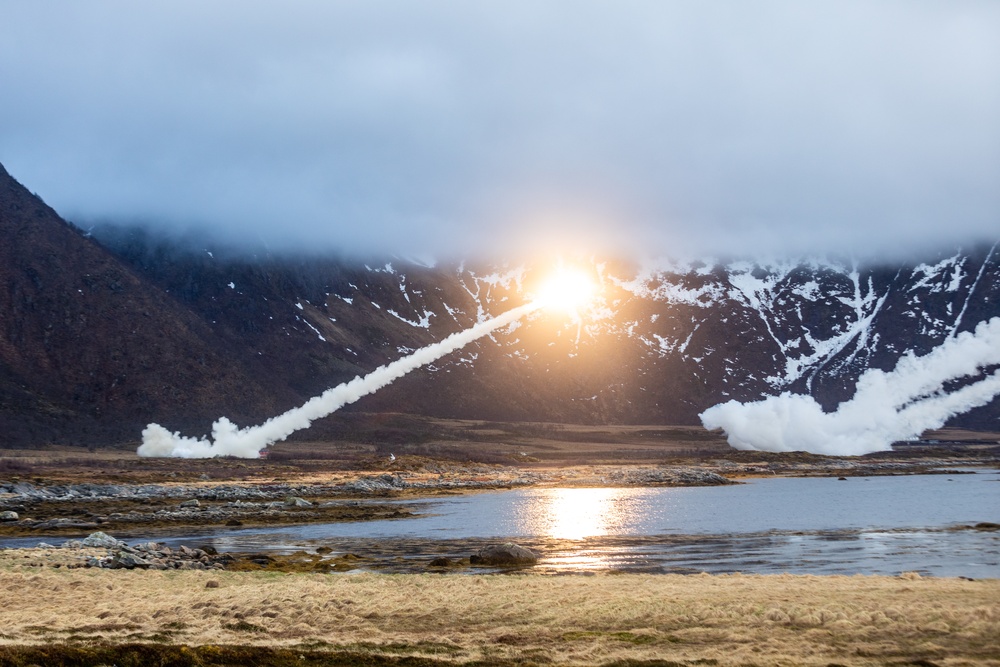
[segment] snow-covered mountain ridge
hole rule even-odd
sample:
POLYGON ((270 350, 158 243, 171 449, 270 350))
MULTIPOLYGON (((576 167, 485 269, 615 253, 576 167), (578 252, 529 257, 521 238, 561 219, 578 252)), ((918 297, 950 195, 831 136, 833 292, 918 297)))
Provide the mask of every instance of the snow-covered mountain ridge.
POLYGON ((757 263, 747 261, 678 263, 665 262, 616 271, 606 268, 601 273, 604 290, 591 312, 584 314, 582 347, 608 337, 620 345, 640 345, 637 367, 683 369, 693 375, 705 374, 717 386, 719 398, 738 396, 740 401, 786 390, 814 394, 829 405, 848 397, 859 374, 869 367, 888 369, 908 350, 921 355, 960 331, 970 330, 981 321, 1000 313, 1000 261, 996 245, 909 266, 860 266, 847 262, 813 260, 757 263))
MULTIPOLYGON (((728 399, 754 400, 783 391, 810 393, 829 408, 850 397, 858 376, 868 368, 890 369, 905 352, 925 353, 948 337, 1000 312, 1000 254, 994 245, 904 265, 866 266, 839 260, 655 262, 639 263, 599 260, 582 263, 600 285, 597 297, 576 319, 543 312, 513 324, 365 400, 358 409, 413 411, 450 417, 625 422, 696 423, 700 410, 728 399)), ((552 267, 544 264, 468 264, 428 266, 397 259, 375 265, 319 260, 297 266, 288 261, 251 259, 219 260, 208 254, 180 253, 187 283, 197 276, 207 283, 202 294, 232 283, 237 287, 210 298, 183 293, 183 285, 140 257, 149 255, 148 244, 125 243, 107 237, 108 246, 190 305, 231 329, 249 328, 233 320, 234 315, 265 303, 282 314, 270 313, 268 323, 280 322, 280 335, 262 343, 259 354, 283 356, 292 367, 304 352, 330 359, 327 369, 298 390, 313 392, 384 363, 532 299, 538 283, 552 267), (261 272, 282 274, 282 285, 299 285, 294 292, 279 292, 254 277, 261 272), (218 304, 223 295, 242 304, 218 304)), ((970 417, 981 425, 990 425, 992 407, 970 417)))

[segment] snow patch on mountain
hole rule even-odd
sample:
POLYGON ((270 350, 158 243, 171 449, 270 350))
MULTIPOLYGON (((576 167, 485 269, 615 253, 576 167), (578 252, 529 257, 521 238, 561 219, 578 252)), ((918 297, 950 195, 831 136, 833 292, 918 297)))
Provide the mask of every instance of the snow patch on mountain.
POLYGON ((926 289, 930 292, 940 292, 944 291, 953 292, 958 290, 964 275, 962 268, 966 260, 960 253, 951 257, 944 259, 933 265, 922 263, 913 269, 912 276, 917 279, 909 289, 910 292, 920 289, 926 289))
POLYGON ((392 309, 386 307, 385 311, 403 322, 411 326, 425 329, 430 327, 430 318, 436 315, 432 312, 428 312, 426 311, 422 314, 420 319, 415 321, 407 319, 392 309))

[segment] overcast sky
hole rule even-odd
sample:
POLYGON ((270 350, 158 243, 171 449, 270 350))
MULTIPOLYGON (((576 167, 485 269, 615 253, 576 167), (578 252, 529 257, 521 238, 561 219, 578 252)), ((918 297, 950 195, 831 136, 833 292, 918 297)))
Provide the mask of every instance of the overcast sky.
POLYGON ((140 221, 174 229, 206 229, 282 246, 426 255, 615 249, 670 254, 782 251, 890 252, 1000 238, 1000 3, 991 0, 778 2, 720 1, 437 1, 144 2, 0 0, 0 163, 71 221, 140 221))

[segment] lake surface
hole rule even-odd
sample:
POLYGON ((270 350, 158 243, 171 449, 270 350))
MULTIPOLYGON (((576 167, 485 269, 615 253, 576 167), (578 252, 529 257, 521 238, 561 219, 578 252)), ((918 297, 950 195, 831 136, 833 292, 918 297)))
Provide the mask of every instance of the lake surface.
POLYGON ((554 572, 609 570, 656 572, 790 572, 824 574, 895 574, 909 570, 937 576, 1000 577, 1000 533, 963 529, 979 522, 1000 523, 1000 472, 979 470, 976 474, 956 474, 854 478, 773 478, 749 480, 746 484, 720 487, 666 488, 534 488, 399 502, 422 514, 415 518, 365 522, 219 530, 209 533, 194 533, 162 540, 172 544, 210 544, 220 551, 292 551, 327 546, 337 553, 353 553, 372 559, 374 569, 406 571, 423 568, 435 556, 462 558, 486 544, 510 540, 543 552, 538 569, 554 572))
POLYGON ((361 524, 331 524, 275 529, 275 533, 316 537, 426 537, 448 539, 478 537, 518 537, 543 536, 570 540, 609 535, 626 536, 669 534, 728 534, 783 530, 802 531, 862 529, 933 528, 968 522, 1000 521, 1000 474, 934 475, 858 478, 841 481, 831 478, 779 478, 750 480, 747 484, 715 487, 666 488, 583 488, 527 489, 483 493, 406 503, 424 513, 422 518, 368 522, 361 524))

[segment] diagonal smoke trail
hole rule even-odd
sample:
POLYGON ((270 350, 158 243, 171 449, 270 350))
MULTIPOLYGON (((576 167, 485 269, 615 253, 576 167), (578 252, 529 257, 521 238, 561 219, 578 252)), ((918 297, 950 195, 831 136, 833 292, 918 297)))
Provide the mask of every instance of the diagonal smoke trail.
POLYGON ((511 310, 497 317, 451 335, 439 342, 418 350, 407 356, 379 368, 364 377, 359 377, 330 389, 300 406, 270 419, 261 425, 240 429, 227 418, 222 417, 213 424, 211 439, 186 437, 171 432, 157 424, 150 424, 142 431, 143 441, 137 451, 140 456, 154 457, 206 458, 224 456, 255 459, 265 447, 286 438, 294 432, 309 427, 314 420, 324 417, 346 405, 374 392, 416 369, 459 349, 498 328, 505 326, 542 307, 545 303, 536 301, 511 310))
POLYGON ((941 427, 952 417, 988 403, 1000 393, 1000 370, 987 374, 988 369, 1000 363, 1000 316, 980 323, 973 333, 965 332, 949 338, 925 356, 904 356, 892 371, 868 370, 859 379, 855 396, 831 413, 825 413, 811 396, 786 393, 751 403, 729 402, 711 407, 699 416, 706 428, 723 428, 727 433, 729 444, 735 448, 778 452, 802 450, 818 454, 857 455, 890 449, 892 442, 919 437, 926 430, 941 427), (954 391, 945 390, 948 382, 970 377, 973 381, 954 391))

